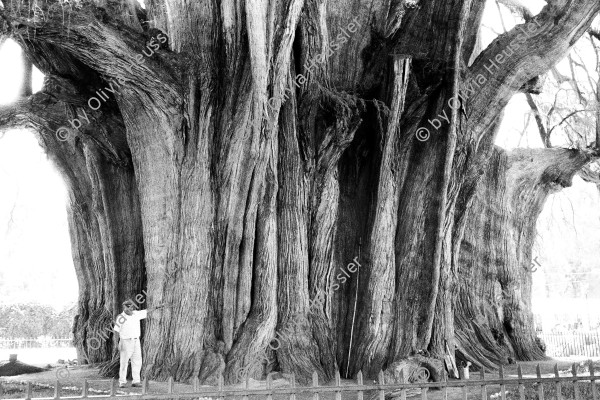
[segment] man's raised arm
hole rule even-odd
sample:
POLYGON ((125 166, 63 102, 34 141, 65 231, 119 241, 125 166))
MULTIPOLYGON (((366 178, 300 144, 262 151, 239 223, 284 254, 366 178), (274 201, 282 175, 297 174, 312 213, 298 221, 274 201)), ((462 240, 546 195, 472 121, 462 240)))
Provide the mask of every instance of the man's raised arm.
POLYGON ((153 308, 149 308, 144 310, 141 310, 136 312, 139 317, 139 319, 143 319, 147 318, 147 313, 149 312, 153 312, 164 307, 164 305, 160 305, 153 308))

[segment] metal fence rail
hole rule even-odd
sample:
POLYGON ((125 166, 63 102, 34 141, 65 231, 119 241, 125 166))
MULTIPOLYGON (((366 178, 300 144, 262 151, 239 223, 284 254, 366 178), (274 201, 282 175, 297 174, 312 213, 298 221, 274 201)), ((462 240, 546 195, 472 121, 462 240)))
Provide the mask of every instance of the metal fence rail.
POLYGON ((48 339, 39 339, 27 338, 25 339, 0 339, 0 349, 12 349, 35 348, 60 347, 72 347, 72 338, 48 339))
MULTIPOLYGON (((265 396, 267 400, 273 400, 273 396, 279 399, 288 397, 293 400, 299 396, 316 400, 323 398, 341 400, 344 394, 358 400, 384 400, 388 398, 398 398, 404 400, 419 396, 420 400, 437 399, 447 399, 450 390, 452 399, 459 397, 463 400, 473 399, 532 400, 556 399, 599 400, 597 381, 600 377, 595 375, 593 363, 588 363, 589 375, 578 375, 577 366, 573 365, 570 376, 560 376, 558 366, 554 366, 554 377, 542 377, 539 364, 536 369, 536 377, 523 377, 521 366, 517 366, 517 378, 505 377, 504 368, 499 367, 499 378, 487 379, 484 370, 479 373, 478 379, 465 379, 448 381, 445 377, 443 382, 421 382, 409 383, 400 373, 400 383, 386 384, 382 371, 374 384, 364 384, 362 373, 358 374, 356 383, 343 385, 338 372, 333 386, 320 386, 315 372, 311 386, 297 386, 293 374, 287 387, 274 387, 271 375, 267 377, 265 388, 250 388, 248 378, 242 387, 225 387, 223 376, 220 377, 218 386, 209 388, 200 386, 197 377, 193 382, 191 391, 175 391, 173 379, 169 378, 166 390, 152 392, 148 381, 144 379, 140 394, 122 394, 117 388, 116 380, 110 380, 110 390, 104 395, 89 395, 99 391, 90 389, 90 380, 82 380, 81 396, 69 396, 61 397, 61 385, 59 381, 54 384, 54 397, 32 397, 32 383, 28 381, 24 400, 41 399, 47 400, 66 399, 112 398, 129 399, 216 399, 223 400, 227 397, 240 397, 244 400, 248 400, 249 396, 265 396), (498 392, 490 389, 500 389, 498 393, 490 397, 488 391, 498 392)), ((0 384, 0 399, 4 398, 2 388, 0 384)))
POLYGON ((592 332, 580 333, 540 333, 536 334, 546 343, 546 355, 553 357, 583 356, 590 357, 600 357, 600 332, 592 332))

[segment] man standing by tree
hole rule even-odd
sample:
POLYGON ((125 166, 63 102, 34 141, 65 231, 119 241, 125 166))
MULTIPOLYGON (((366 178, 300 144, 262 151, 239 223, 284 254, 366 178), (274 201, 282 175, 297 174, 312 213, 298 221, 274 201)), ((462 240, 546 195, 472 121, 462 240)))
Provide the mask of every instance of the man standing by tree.
POLYGON ((127 385, 127 368, 129 360, 131 359, 133 381, 132 382, 132 387, 141 387, 141 381, 140 374, 142 363, 142 358, 140 342, 140 320, 147 318, 147 310, 133 310, 136 306, 132 300, 128 299, 123 302, 123 313, 118 315, 114 330, 119 341, 120 361, 119 386, 122 388, 127 385))

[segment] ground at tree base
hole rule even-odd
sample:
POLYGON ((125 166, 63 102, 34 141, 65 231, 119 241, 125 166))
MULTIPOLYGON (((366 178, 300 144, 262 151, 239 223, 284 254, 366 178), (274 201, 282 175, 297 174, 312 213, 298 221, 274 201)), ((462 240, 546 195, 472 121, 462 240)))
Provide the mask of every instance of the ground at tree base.
MULTIPOLYGON (((56 381, 56 369, 39 373, 0 378, 4 393, 0 395, 0 399, 11 399, 24 398, 27 381, 33 383, 32 393, 33 397, 54 397, 54 385, 56 381)), ((89 380, 90 395, 108 395, 110 390, 110 381, 102 378, 99 374, 98 368, 87 366, 81 366, 70 369, 67 379, 61 379, 61 396, 81 396, 83 378, 89 380)), ((582 358, 571 358, 567 359, 541 361, 540 366, 543 376, 554 376, 553 369, 555 362, 561 372, 570 372, 571 364, 586 361, 582 358)), ((149 393, 167 393, 167 382, 149 381, 149 393)), ((535 369, 538 362, 522 362, 521 366, 525 378, 535 377, 535 369)), ((590 384, 587 382, 579 384, 579 393, 582 400, 592 399, 590 384)), ((501 399, 499 385, 488 386, 487 393, 487 399, 501 399)), ((463 396, 461 388, 449 388, 447 400, 462 400, 463 396)), ((563 399, 574 399, 573 384, 563 384, 562 393, 563 399)), ((519 399, 519 393, 516 387, 507 386, 506 400, 519 399)), ((526 400, 538 399, 537 388, 530 386, 525 389, 526 400)), ((516 378, 517 365, 506 365, 505 370, 505 378, 516 378)), ((123 389, 117 389, 117 395, 134 394, 141 394, 141 389, 128 387, 123 389)), ((468 399, 481 399, 481 392, 479 387, 471 387, 468 391, 468 399)), ((174 383, 174 392, 191 392, 193 386, 179 383, 174 383)), ((545 399, 556 399, 556 393, 553 385, 545 385, 545 399)), ((438 390, 429 390, 427 399, 440 400, 444 399, 442 392, 438 390)), ((249 379, 249 388, 265 388, 265 382, 249 379)), ((284 379, 273 380, 273 387, 287 387, 290 382, 284 379)), ((300 393, 296 395, 297 400, 312 400, 312 394, 306 393, 300 393)), ((342 392, 342 399, 353 400, 357 398, 356 393, 342 392)), ((325 400, 334 399, 335 393, 322 393, 319 398, 325 400)), ((498 378, 498 372, 486 373, 486 378, 491 379, 498 378)), ((342 386, 351 385, 357 383, 352 380, 342 379, 342 386)), ((273 395, 274 400, 289 399, 289 395, 273 395)), ((367 400, 378 394, 365 392, 363 399, 367 400)), ((249 396, 249 400, 259 400, 264 396, 249 396)), ((470 379, 478 379, 479 373, 473 372, 470 379)), ((421 398, 419 393, 406 398, 421 398)), ((335 382, 330 382, 321 386, 333 386, 335 382)), ((227 386, 229 388, 244 386, 240 384, 227 386)), ((374 383, 365 380, 365 384, 374 383)), ((210 386, 201 386, 208 390, 210 386)), ((387 399, 396 398, 387 395, 387 399)), ((581 369, 578 373, 584 373, 581 369)))

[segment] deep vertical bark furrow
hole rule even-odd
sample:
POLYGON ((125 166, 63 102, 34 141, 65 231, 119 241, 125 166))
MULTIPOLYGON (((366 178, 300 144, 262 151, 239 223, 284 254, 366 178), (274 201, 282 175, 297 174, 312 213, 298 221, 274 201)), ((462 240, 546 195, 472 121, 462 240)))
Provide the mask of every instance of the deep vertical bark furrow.
MULTIPOLYGON (((311 371, 317 371, 321 380, 333 375, 333 369, 322 371, 320 351, 312 335, 309 314, 311 310, 307 307, 309 298, 309 268, 308 249, 309 243, 307 230, 308 221, 305 173, 301 156, 297 130, 297 118, 294 97, 282 107, 279 137, 279 174, 280 188, 278 194, 278 291, 277 296, 279 304, 278 310, 277 339, 275 346, 280 346, 276 353, 281 369, 286 372, 307 371, 298 377, 305 381, 310 378, 311 371)), ((324 364, 330 368, 333 366, 324 364)))
POLYGON ((331 328, 333 299, 330 289, 333 282, 336 262, 335 257, 336 230, 337 230, 339 206, 339 192, 338 163, 342 155, 350 144, 360 124, 359 109, 356 104, 346 103, 346 99, 332 98, 336 119, 331 127, 317 127, 323 129, 322 138, 318 143, 314 161, 315 169, 310 172, 311 187, 309 207, 310 211, 309 230, 309 260, 310 264, 309 285, 310 296, 313 301, 320 296, 324 296, 325 300, 322 305, 315 307, 311 316, 314 326, 314 334, 320 349, 321 364, 325 367, 326 372, 332 371, 335 364, 336 345, 332 340, 331 328))
POLYGON ((70 213, 69 221, 72 247, 78 246, 78 253, 73 255, 76 272, 82 277, 78 279, 79 285, 79 304, 78 314, 74 328, 74 343, 78 351, 78 357, 81 361, 93 363, 111 358, 111 342, 107 341, 103 329, 105 324, 109 324, 113 314, 108 311, 111 299, 106 299, 106 295, 112 296, 112 293, 106 293, 104 285, 91 285, 97 279, 106 279, 101 266, 103 259, 98 259, 96 250, 101 242, 98 233, 97 226, 89 223, 95 220, 95 216, 86 204, 78 204, 76 200, 71 198, 70 208, 77 211, 70 213))
MULTIPOLYGON (((398 224, 395 234, 395 305, 391 304, 377 316, 370 319, 368 323, 378 336, 377 341, 385 342, 388 333, 382 329, 374 329, 373 323, 380 319, 388 325, 393 318, 395 326, 403 328, 393 337, 394 359, 405 357, 415 350, 428 348, 438 355, 445 353, 444 340, 435 342, 432 347, 427 332, 431 332, 430 308, 436 304, 446 304, 451 283, 447 275, 435 280, 433 252, 438 242, 438 224, 444 224, 445 218, 440 219, 438 200, 441 196, 443 171, 439 167, 444 165, 447 125, 436 131, 426 144, 414 142, 414 136, 416 129, 427 124, 428 119, 434 119, 443 114, 449 118, 450 110, 445 106, 451 95, 446 87, 448 82, 442 81, 440 89, 435 90, 437 101, 430 101, 427 110, 411 110, 416 112, 426 111, 421 120, 406 124, 407 131, 404 137, 413 139, 402 140, 401 152, 407 155, 409 161, 399 165, 400 200, 398 204, 398 224), (428 295, 432 290, 431 285, 442 285, 442 301, 428 295), (414 232, 421 232, 416 238, 414 232)), ((458 51, 456 38, 465 23, 465 1, 439 3, 431 2, 408 12, 397 37, 412 38, 407 41, 396 41, 394 52, 411 55, 429 67, 429 76, 424 76, 420 67, 415 79, 420 85, 419 92, 424 93, 441 84, 439 80, 449 78, 445 67, 454 63, 454 54, 458 51), (422 25, 435 25, 434 21, 442 16, 451 23, 445 24, 443 32, 436 32, 436 38, 433 42, 427 38, 427 30, 422 31, 422 25), (428 41, 432 44, 418 48, 421 41, 428 41)), ((365 351, 373 361, 369 368, 369 374, 375 374, 379 368, 394 360, 386 355, 386 349, 384 345, 376 352, 372 350, 365 351)), ((451 322, 450 312, 444 308, 442 320, 438 325, 438 331, 447 329, 446 323, 451 322)), ((369 285, 386 284, 385 275, 369 277, 369 285)), ((371 337, 360 344, 366 349, 374 343, 371 337)), ((451 226, 444 226, 446 237, 450 237, 451 226)), ((445 215, 452 215, 452 208, 445 208, 445 215)), ((443 273, 448 273, 449 267, 442 265, 443 273)), ((412 91, 410 97, 421 95, 412 91)), ((445 331, 442 336, 451 341, 445 331)), ((451 254, 447 246, 444 254, 451 254)))
POLYGON ((426 319, 422 329, 422 341, 429 344, 428 346, 433 356, 442 359, 449 354, 454 359, 455 336, 453 320, 454 289, 455 285, 453 270, 453 235, 455 227, 455 217, 456 203, 458 196, 457 185, 455 181, 456 172, 453 168, 455 160, 461 156, 458 145, 458 137, 463 119, 455 102, 460 94, 460 71, 463 64, 463 58, 465 38, 464 34, 471 29, 469 14, 471 8, 472 0, 467 0, 462 5, 456 21, 457 31, 454 42, 451 47, 453 65, 452 72, 447 78, 452 83, 451 87, 452 95, 448 103, 451 109, 450 113, 446 151, 442 172, 442 177, 438 210, 438 222, 434 252, 431 287, 432 291, 427 304, 426 319))
MULTIPOLYGON (((227 351, 231 348, 234 336, 247 316, 251 306, 250 287, 254 257, 254 229, 256 205, 250 198, 252 192, 262 185, 261 180, 251 182, 261 141, 259 137, 264 125, 270 136, 275 124, 270 123, 272 119, 277 120, 278 108, 268 105, 273 115, 262 114, 267 109, 267 82, 272 81, 273 87, 280 85, 281 78, 270 72, 265 64, 269 55, 275 63, 287 62, 286 68, 273 70, 278 74, 284 73, 289 66, 289 49, 293 36, 289 37, 299 13, 297 2, 290 2, 290 7, 285 24, 277 34, 283 35, 279 42, 282 48, 271 49, 272 54, 267 54, 270 42, 266 41, 265 32, 274 30, 272 26, 267 26, 259 8, 250 11, 247 23, 254 27, 255 34, 251 36, 250 48, 246 50, 243 40, 233 34, 239 30, 230 19, 240 10, 232 4, 225 3, 222 8, 227 12, 225 37, 227 42, 229 72, 233 74, 236 85, 232 85, 222 113, 223 131, 232 133, 230 137, 217 139, 214 144, 222 149, 219 155, 217 174, 219 178, 219 205, 217 217, 218 235, 217 247, 225 249, 217 253, 217 266, 223 265, 223 271, 216 274, 217 283, 223 282, 224 287, 217 306, 217 319, 223 321, 219 332, 223 337, 227 351), (238 48, 253 61, 237 71, 232 66, 241 65, 240 55, 228 52, 233 47, 238 48), (236 298, 231 304, 224 304, 224 299, 236 298), (231 115, 237 123, 231 126, 231 115)), ((280 89, 276 89, 274 97, 281 97, 280 89)))
MULTIPOLYGON (((306 1, 300 25, 298 43, 301 47, 300 57, 295 61, 299 64, 297 81, 305 85, 300 89, 299 108, 299 142, 307 184, 305 188, 308 198, 308 259, 310 264, 308 287, 309 297, 314 302, 320 295, 324 296, 325 302, 312 308, 310 318, 313 335, 318 345, 318 355, 321 365, 314 369, 320 373, 322 368, 327 377, 331 377, 336 363, 336 344, 332 339, 337 328, 332 323, 337 308, 333 303, 333 293, 329 292, 337 262, 335 258, 339 205, 339 160, 352 141, 360 123, 361 110, 356 98, 331 87, 327 64, 335 62, 334 50, 330 46, 333 39, 339 45, 348 42, 347 31, 342 41, 329 36, 327 3, 320 1, 306 1)), ((368 31, 367 24, 363 24, 362 31, 368 31)))
POLYGON ((216 51, 219 26, 215 17, 219 15, 219 7, 218 2, 213 1, 193 2, 183 2, 179 0, 166 0, 153 2, 154 7, 154 11, 166 16, 166 21, 167 31, 171 40, 171 45, 173 49, 179 52, 186 52, 194 55, 202 60, 202 66, 207 70, 212 70, 216 64, 215 49, 216 51))
POLYGON ((62 175, 71 182, 69 186, 72 232, 74 233, 72 247, 74 251, 85 242, 84 251, 79 251, 74 260, 80 274, 85 271, 83 279, 79 279, 81 296, 87 307, 81 307, 78 322, 80 328, 74 338, 79 352, 90 362, 104 361, 111 356, 111 342, 108 341, 112 318, 120 308, 120 302, 141 292, 143 277, 143 248, 141 244, 141 227, 137 202, 137 197, 131 198, 136 192, 132 169, 118 168, 106 162, 91 143, 80 148, 80 156, 67 159, 54 159, 55 163, 61 163, 72 171, 72 175, 62 175), (120 186, 119 191, 114 190, 115 186, 120 186), (98 286, 99 278, 104 282, 98 286))
MULTIPOLYGON (((223 335, 227 349, 234 343, 228 358, 234 362, 227 367, 227 377, 233 379, 235 375, 235 368, 241 366, 233 355, 239 355, 242 350, 236 340, 248 346, 249 336, 253 337, 250 347, 254 352, 262 352, 265 339, 270 339, 271 332, 263 326, 260 334, 252 330, 259 326, 252 322, 240 325, 245 317, 252 318, 252 310, 255 306, 255 288, 250 290, 249 282, 259 278, 257 264, 264 262, 271 266, 272 248, 264 249, 256 246, 271 242, 272 238, 257 241, 256 235, 276 223, 276 214, 267 213, 263 218, 273 218, 273 221, 262 221, 258 209, 262 200, 265 173, 278 158, 266 159, 263 152, 277 150, 277 122, 282 101, 277 101, 275 105, 267 101, 269 96, 276 99, 282 99, 289 72, 292 43, 302 1, 292 0, 281 5, 285 13, 276 12, 277 20, 265 17, 271 13, 275 13, 279 6, 250 2, 245 5, 248 28, 251 32, 248 52, 250 71, 244 71, 252 76, 248 102, 234 110, 233 117, 243 122, 235 127, 239 140, 230 143, 240 143, 239 154, 229 153, 230 162, 224 162, 223 167, 227 170, 233 169, 234 173, 240 176, 243 186, 241 191, 233 185, 229 197, 242 199, 239 205, 223 203, 227 196, 221 197, 221 204, 227 204, 227 210, 223 206, 222 214, 230 226, 227 239, 232 241, 233 246, 227 246, 223 266, 224 270, 223 279, 231 283, 225 286, 234 296, 239 295, 233 307, 223 306, 223 335), (270 255, 264 260, 256 255, 263 253, 270 255), (230 215, 240 213, 238 218, 232 219, 230 215), (245 165, 238 163, 246 158, 245 165), (273 63, 274 69, 268 68, 273 63)), ((271 282, 272 287, 263 291, 268 292, 276 289, 275 283, 271 282)), ((223 121, 228 123, 229 115, 223 113, 223 121)), ((277 166, 272 177, 277 183, 277 166)), ((224 173, 223 177, 228 178, 234 174, 224 173)))
MULTIPOLYGON (((424 321, 424 315, 428 306, 431 278, 432 272, 430 268, 433 264, 433 251, 435 240, 437 221, 436 212, 438 205, 437 188, 441 175, 440 166, 444 163, 444 152, 436 150, 430 143, 425 148, 421 148, 417 157, 411 161, 403 186, 403 190, 399 204, 398 221, 398 227, 395 240, 397 273, 396 282, 396 301, 400 306, 395 310, 396 316, 396 325, 403 327, 397 340, 399 350, 404 357, 412 351, 428 347, 428 343, 422 343, 418 335, 424 321), (423 233, 418 238, 413 235, 415 230, 423 233), (410 192, 410 196, 405 195, 410 192), (412 197, 412 201, 407 200, 412 197)), ((436 137, 429 140, 441 140, 436 137)))
POLYGON ((312 204, 313 215, 309 216, 309 262, 310 266, 309 281, 309 295, 311 300, 318 305, 313 307, 310 315, 315 337, 319 346, 322 362, 326 367, 331 368, 335 351, 335 345, 331 340, 331 327, 328 315, 330 315, 331 300, 329 291, 330 277, 334 267, 334 245, 336 237, 336 229, 339 195, 339 189, 336 171, 328 170, 323 178, 323 185, 319 186, 318 201, 312 204), (318 303, 319 296, 326 300, 318 303))
POLYGON ((242 367, 250 367, 250 373, 254 376, 262 377, 263 369, 257 370, 257 366, 262 365, 262 357, 274 333, 277 319, 276 293, 277 289, 277 225, 276 221, 277 177, 277 138, 265 142, 260 152, 261 156, 257 163, 254 180, 258 182, 264 182, 260 189, 251 195, 250 200, 253 204, 257 204, 255 228, 255 248, 253 268, 252 293, 252 304, 249 316, 242 326, 231 350, 228 354, 227 366, 225 370, 225 376, 228 381, 236 381, 238 369, 242 367))
POLYGON ((497 150, 490 161, 490 166, 479 187, 473 203, 467 213, 467 221, 460 254, 458 271, 459 277, 458 298, 465 300, 456 303, 455 318, 457 341, 460 356, 476 362, 488 368, 493 368, 500 363, 506 363, 510 352, 506 341, 500 334, 504 334, 500 321, 501 303, 497 289, 500 285, 496 278, 489 279, 498 275, 499 262, 515 253, 511 250, 514 245, 508 238, 498 246, 494 246, 494 240, 506 234, 510 205, 502 194, 506 192, 506 172, 509 160, 503 151, 497 150), (506 252, 502 251, 502 247, 508 247, 506 252))
MULTIPOLYGON (((395 292, 396 268, 394 248, 394 241, 396 230, 401 177, 397 175, 400 171, 398 164, 400 152, 400 126, 411 67, 410 59, 398 58, 390 62, 390 89, 386 96, 390 105, 390 113, 385 128, 379 164, 378 184, 376 201, 377 207, 374 214, 368 245, 369 284, 361 302, 365 304, 365 308, 361 309, 362 321, 368 320, 371 322, 362 332, 356 352, 357 361, 353 365, 351 377, 360 370, 368 370, 370 374, 381 368, 388 357, 388 348, 393 335, 397 331, 392 313, 395 292)), ((362 322, 358 326, 365 326, 362 322)))
MULTIPOLYGON (((436 196, 437 187, 440 176, 438 165, 443 165, 443 153, 430 142, 443 143, 444 139, 438 135, 432 136, 427 146, 414 140, 414 131, 422 123, 412 115, 411 122, 403 126, 397 152, 400 156, 395 173, 398 179, 399 197, 397 209, 397 226, 394 234, 395 260, 395 277, 392 283, 393 295, 377 317, 385 326, 390 325, 387 329, 376 328, 374 324, 377 320, 373 318, 365 318, 367 308, 360 312, 364 317, 358 321, 358 345, 365 357, 361 362, 362 366, 368 363, 367 373, 372 376, 381 368, 395 360, 407 356, 413 351, 426 347, 427 344, 418 343, 418 332, 424 321, 423 317, 426 309, 426 299, 430 291, 426 282, 431 282, 430 272, 426 265, 431 265, 432 260, 431 247, 435 242, 432 236, 426 237, 425 231, 429 235, 435 235, 436 196), (375 352, 369 348, 373 340, 363 340, 370 330, 376 338, 376 342, 383 343, 389 342, 393 351, 393 355, 387 356, 385 347, 381 347, 375 352), (417 238, 413 232, 422 232, 417 238)), ((372 276, 367 275, 365 285, 375 288, 379 286, 391 284, 384 274, 372 276)), ((426 115, 432 115, 443 107, 442 100, 438 100, 427 109, 413 110, 413 112, 426 112, 426 115)), ((381 302, 379 295, 372 301, 381 302)), ((374 289, 366 289, 370 292, 377 293, 374 289)), ((373 307, 364 303, 361 307, 373 307)), ((374 207, 380 206, 378 201, 374 207)))
POLYGON ((359 324, 364 318, 361 309, 364 299, 365 288, 368 283, 369 265, 366 249, 369 222, 372 212, 372 206, 375 202, 372 183, 377 181, 379 163, 376 149, 380 148, 379 138, 370 128, 370 121, 365 121, 365 125, 357 131, 354 141, 341 158, 338 171, 340 179, 338 220, 336 230, 343 239, 336 241, 335 257, 336 261, 331 279, 332 288, 331 331, 332 336, 337 342, 336 360, 342 376, 351 378, 360 360, 357 353, 361 338, 364 334, 360 329, 359 324), (350 264, 359 268, 353 273, 349 270, 350 264), (355 259, 359 262, 360 266, 355 265, 355 259))
POLYGON ((531 360, 543 358, 543 353, 535 343, 530 301, 531 295, 531 251, 535 235, 536 222, 548 194, 570 185, 572 176, 592 159, 586 152, 559 149, 537 150, 516 150, 508 154, 497 148, 475 195, 475 200, 467 212, 469 222, 465 230, 460 256, 458 298, 469 300, 458 302, 454 315, 460 354, 462 358, 484 365, 488 368, 514 360, 531 360))
MULTIPOLYGON (((250 203, 249 194, 258 151, 258 143, 250 124, 251 114, 247 112, 237 117, 240 127, 232 127, 231 139, 223 142, 230 144, 223 147, 218 172, 218 186, 217 233, 217 246, 220 250, 217 255, 216 266, 222 266, 222 293, 217 310, 218 320, 222 321, 220 331, 228 351, 232 347, 234 334, 249 312, 248 289, 252 278, 251 271, 252 259, 247 258, 241 248, 243 240, 246 251, 254 251, 251 243, 254 233, 252 228, 245 230, 247 222, 254 223, 254 205, 250 203), (243 298, 237 298, 238 292, 243 298), (245 286, 246 290, 241 289, 245 286)), ((241 110, 249 110, 252 99, 245 93, 239 106, 241 110)))
POLYGON ((84 161, 76 166, 83 176, 88 175, 88 180, 79 179, 70 196, 72 210, 80 210, 73 213, 71 220, 79 237, 71 246, 81 245, 80 241, 87 241, 87 253, 79 253, 77 271, 87 271, 80 283, 80 291, 87 300, 88 307, 81 314, 89 314, 89 320, 78 318, 78 324, 84 324, 75 336, 78 349, 90 363, 110 359, 112 352, 112 344, 109 339, 114 317, 121 309, 120 305, 123 300, 134 297, 142 292, 144 279, 143 256, 143 247, 141 237, 141 226, 133 170, 115 167, 104 161, 96 149, 86 147, 83 151, 84 161), (83 184, 88 187, 89 197, 81 197, 83 184), (97 285, 99 279, 105 284, 97 285))

